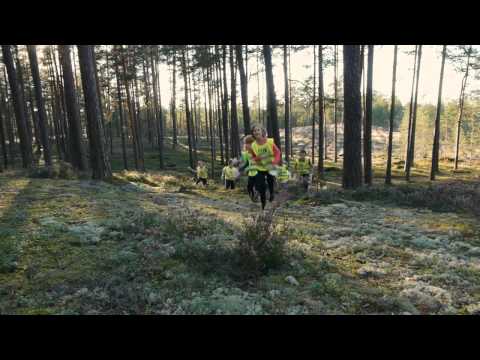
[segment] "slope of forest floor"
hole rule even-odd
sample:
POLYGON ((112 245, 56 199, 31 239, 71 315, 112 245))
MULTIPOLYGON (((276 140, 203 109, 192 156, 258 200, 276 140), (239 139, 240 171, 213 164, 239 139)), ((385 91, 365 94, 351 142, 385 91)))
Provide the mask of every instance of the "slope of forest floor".
POLYGON ((230 192, 213 183, 206 189, 194 186, 189 178, 174 172, 142 174, 131 172, 116 172, 112 183, 75 179, 45 179, 28 177, 20 172, 5 172, 0 178, 0 313, 5 314, 472 314, 480 313, 480 223, 474 206, 480 199, 479 175, 454 183, 400 185, 389 189, 379 185, 354 193, 337 190, 339 180, 333 169, 327 189, 303 195, 293 191, 290 200, 279 203, 274 217, 277 227, 288 227, 287 251, 281 265, 254 279, 242 279, 238 265, 238 242, 251 224, 251 218, 259 212, 259 204, 250 202, 242 186, 230 192))

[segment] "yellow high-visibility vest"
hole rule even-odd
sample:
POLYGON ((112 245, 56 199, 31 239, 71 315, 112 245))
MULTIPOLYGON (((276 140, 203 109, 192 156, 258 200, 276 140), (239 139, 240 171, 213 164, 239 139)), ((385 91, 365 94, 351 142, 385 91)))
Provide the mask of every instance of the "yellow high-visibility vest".
POLYGON ((284 183, 288 181, 289 179, 289 173, 288 169, 286 165, 281 165, 283 166, 278 167, 278 176, 277 178, 279 182, 284 183))
POLYGON ((257 142, 252 143, 252 149, 256 155, 262 157, 262 160, 254 162, 255 169, 259 171, 268 171, 271 167, 274 156, 273 148, 274 140, 273 138, 268 138, 266 143, 262 145, 257 144, 257 142))
POLYGON ((233 167, 226 166, 223 170, 224 170, 224 175, 226 180, 235 180, 236 176, 236 169, 233 167))
POLYGON ((206 166, 201 167, 197 166, 197 176, 198 178, 202 178, 207 179, 208 177, 208 171, 206 166))
POLYGON ((303 161, 299 159, 298 158, 295 162, 295 170, 301 175, 306 175, 310 173, 312 166, 310 159, 305 158, 303 161))
POLYGON ((247 151, 243 151, 242 154, 242 158, 244 162, 248 162, 248 164, 247 171, 248 169, 247 175, 250 177, 256 176, 258 172, 255 168, 251 153, 247 151))

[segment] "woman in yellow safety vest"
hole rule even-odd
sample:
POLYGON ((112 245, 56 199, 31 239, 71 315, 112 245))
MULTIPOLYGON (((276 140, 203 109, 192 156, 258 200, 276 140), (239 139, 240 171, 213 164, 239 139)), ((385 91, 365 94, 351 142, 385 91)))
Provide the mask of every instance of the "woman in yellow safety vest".
POLYGON ((252 153, 252 161, 257 172, 255 176, 255 188, 260 194, 260 196, 263 210, 266 204, 266 190, 265 181, 267 181, 270 194, 269 200, 271 203, 274 199, 274 176, 269 173, 273 166, 278 165, 281 160, 281 153, 279 149, 275 144, 273 138, 267 138, 265 129, 258 125, 254 125, 251 130, 252 135, 255 140, 251 145, 252 153))

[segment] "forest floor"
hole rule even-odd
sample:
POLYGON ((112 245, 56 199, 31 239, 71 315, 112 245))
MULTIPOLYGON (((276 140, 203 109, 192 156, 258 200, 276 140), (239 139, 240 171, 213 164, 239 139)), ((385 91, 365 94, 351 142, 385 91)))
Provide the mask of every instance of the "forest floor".
MULTIPOLYGON (((243 180, 236 190, 226 191, 217 181, 206 188, 195 186, 185 172, 173 171, 140 173, 116 170, 113 182, 101 182, 78 178, 55 179, 32 177, 22 171, 7 171, 0 175, 0 314, 480 314, 480 215, 477 204, 480 199, 479 167, 462 166, 462 171, 453 174, 450 163, 441 163, 442 174, 434 185, 427 181, 428 164, 418 161, 410 184, 401 181, 401 164, 394 167, 394 187, 382 186, 383 168, 376 162, 375 172, 379 178, 374 186, 354 192, 342 191, 340 165, 327 161, 327 187, 304 194, 293 188, 287 201, 268 203, 267 208, 277 207, 273 218, 275 230, 287 228, 286 251, 280 265, 251 278, 243 277, 239 241, 252 227, 253 217, 260 212, 260 204, 251 202, 245 192, 243 180)), ((184 161, 187 155, 178 151, 167 155, 167 164, 181 154, 184 161)), ((146 158, 148 167, 153 169, 156 161, 154 153, 146 158)))

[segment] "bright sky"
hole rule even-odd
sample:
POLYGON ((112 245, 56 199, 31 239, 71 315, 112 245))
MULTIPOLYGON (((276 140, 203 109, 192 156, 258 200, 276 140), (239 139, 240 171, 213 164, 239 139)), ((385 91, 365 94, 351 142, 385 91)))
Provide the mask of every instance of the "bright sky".
MULTIPOLYGON (((418 103, 429 103, 437 105, 438 86, 441 62, 442 45, 423 45, 418 103)), ((394 45, 376 45, 374 55, 374 63, 373 86, 374 90, 390 98, 391 90, 394 45)), ((409 102, 412 82, 413 56, 403 53, 414 49, 414 45, 400 45, 398 53, 396 93, 403 104, 409 102)), ((291 73, 294 80, 303 81, 313 73, 313 67, 308 68, 304 66, 313 64, 313 52, 311 46, 309 48, 291 55, 291 73)), ((443 101, 457 100, 459 96, 462 75, 456 72, 451 64, 446 60, 443 89, 443 101)), ((283 56, 281 50, 275 50, 273 62, 274 66, 274 75, 276 95, 280 100, 284 95, 283 56)), ((166 86, 170 80, 170 75, 165 65, 161 69, 162 93, 162 104, 168 104, 170 99, 170 85, 166 86)), ((324 81, 326 93, 331 93, 333 86, 333 65, 324 71, 324 81)), ((258 94, 257 78, 253 75, 250 80, 248 92, 250 101, 258 94)), ((471 76, 467 86, 467 91, 480 88, 480 81, 471 76)), ((265 104, 265 91, 264 75, 262 72, 260 87, 262 104, 265 104)), ((253 56, 248 63, 248 72, 256 72, 256 60, 253 56)), ((342 46, 339 46, 339 75, 343 73, 342 62, 342 46)), ((177 80, 177 84, 180 88, 182 82, 177 80)), ((238 89, 238 96, 240 102, 240 93, 238 89)), ((176 91, 181 96, 181 92, 176 91)))

